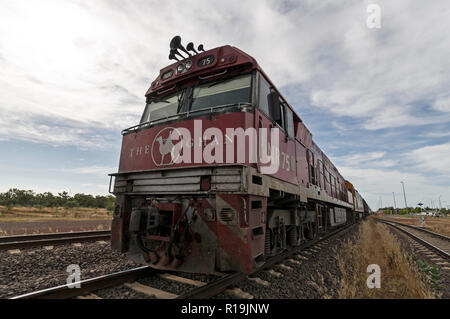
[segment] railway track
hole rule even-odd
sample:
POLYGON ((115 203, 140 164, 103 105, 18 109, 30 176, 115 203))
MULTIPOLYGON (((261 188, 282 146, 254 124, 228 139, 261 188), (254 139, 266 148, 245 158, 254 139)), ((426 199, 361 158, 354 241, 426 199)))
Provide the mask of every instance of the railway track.
POLYGON ((254 278, 251 278, 246 274, 239 272, 235 272, 227 274, 220 274, 218 278, 207 283, 200 281, 182 277, 178 274, 173 274, 156 270, 146 266, 136 268, 94 278, 83 280, 79 282, 81 288, 70 288, 66 285, 62 285, 29 293, 14 297, 11 299, 49 299, 72 298, 76 297, 80 298, 84 295, 88 295, 88 298, 99 298, 95 295, 95 291, 104 288, 111 288, 123 285, 135 291, 146 295, 153 296, 159 299, 204 299, 213 297, 225 291, 231 294, 236 298, 251 298, 254 297, 240 290, 239 288, 229 289, 229 287, 237 284, 248 279, 258 281, 264 284, 263 280, 254 279, 260 271, 271 271, 276 274, 271 268, 289 258, 307 249, 313 249, 314 246, 322 244, 337 235, 346 232, 358 224, 353 224, 346 227, 327 234, 323 237, 304 244, 266 260, 265 264, 258 268, 250 275, 254 278), (178 295, 146 285, 137 282, 138 279, 151 277, 157 275, 160 279, 184 284, 193 287, 186 292, 178 295))
POLYGON ((62 244, 76 242, 82 242, 100 240, 109 240, 110 236, 110 230, 103 230, 101 231, 94 231, 72 232, 51 233, 43 234, 24 235, 16 236, 10 236, 0 237, 0 250, 8 250, 31 247, 38 246, 62 244))
POLYGON ((404 233, 417 242, 425 246, 445 259, 450 261, 450 237, 445 236, 437 233, 432 232, 428 230, 418 227, 397 222, 393 221, 388 221, 380 219, 376 219, 404 233))

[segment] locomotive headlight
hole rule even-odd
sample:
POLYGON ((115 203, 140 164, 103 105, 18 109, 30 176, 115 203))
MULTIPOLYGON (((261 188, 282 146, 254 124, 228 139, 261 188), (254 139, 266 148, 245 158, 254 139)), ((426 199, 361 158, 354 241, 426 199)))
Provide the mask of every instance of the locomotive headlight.
POLYGON ((188 60, 187 62, 186 60, 185 67, 187 70, 191 69, 192 65, 192 61, 190 60, 188 60))
POLYGON ((179 73, 183 72, 184 68, 184 65, 183 64, 179 64, 177 67, 177 72, 179 73))

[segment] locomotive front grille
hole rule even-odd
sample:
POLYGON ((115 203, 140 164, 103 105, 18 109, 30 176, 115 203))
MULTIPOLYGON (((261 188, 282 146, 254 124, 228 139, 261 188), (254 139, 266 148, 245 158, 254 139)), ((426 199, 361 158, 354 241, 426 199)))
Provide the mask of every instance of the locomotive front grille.
POLYGON ((243 178, 243 166, 228 166, 230 167, 206 168, 184 168, 153 171, 142 172, 122 173, 115 174, 114 191, 115 194, 131 193, 152 194, 163 194, 204 193, 201 189, 201 180, 202 176, 211 176, 211 191, 230 192, 244 192, 246 189, 246 178, 243 178), (126 186, 132 183, 132 190, 126 186))
POLYGON ((236 218, 236 213, 232 208, 228 207, 225 207, 221 209, 219 213, 219 219, 224 222, 231 222, 235 220, 236 218))

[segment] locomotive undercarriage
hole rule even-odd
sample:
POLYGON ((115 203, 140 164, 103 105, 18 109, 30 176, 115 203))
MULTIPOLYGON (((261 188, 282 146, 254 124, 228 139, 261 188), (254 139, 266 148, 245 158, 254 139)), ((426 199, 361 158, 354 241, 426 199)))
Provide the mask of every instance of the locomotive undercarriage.
MULTIPOLYGON (((343 224, 332 224, 330 217, 335 211, 332 204, 311 199, 301 201, 301 195, 269 187, 263 191, 269 196, 261 196, 262 187, 269 177, 264 176, 263 183, 258 182, 259 191, 249 194, 256 189, 247 183, 255 179, 245 174, 255 174, 254 170, 242 166, 240 170, 235 167, 208 169, 201 168, 203 173, 210 173, 208 190, 191 193, 167 194, 163 192, 167 187, 173 193, 178 181, 173 185, 159 185, 159 192, 154 190, 160 179, 176 180, 176 170, 164 173, 135 173, 116 177, 115 190, 117 198, 112 230, 112 239, 113 247, 127 253, 134 261, 160 269, 178 270, 187 272, 210 273, 217 271, 243 271, 249 273, 264 262, 266 258, 314 239, 333 228, 342 226, 343 224), (226 187, 236 187, 234 191, 227 191, 226 187), (142 176, 151 177, 149 183, 142 176), (151 191, 144 189, 148 186, 151 191)), ((199 183, 205 179, 198 170, 192 169, 192 175, 186 169, 178 178, 187 180, 193 175, 197 175, 199 183)), ((346 221, 352 221, 348 208, 346 221)))
POLYGON ((311 200, 306 203, 301 203, 295 200, 296 196, 277 191, 271 191, 271 196, 268 201, 268 220, 266 225, 265 244, 265 256, 267 257, 276 255, 287 249, 298 246, 310 240, 313 240, 326 233, 332 230, 354 221, 351 210, 345 209, 345 222, 338 223, 332 223, 330 219, 334 217, 334 207, 326 203, 311 200), (285 200, 280 200, 280 193, 281 193, 285 200))

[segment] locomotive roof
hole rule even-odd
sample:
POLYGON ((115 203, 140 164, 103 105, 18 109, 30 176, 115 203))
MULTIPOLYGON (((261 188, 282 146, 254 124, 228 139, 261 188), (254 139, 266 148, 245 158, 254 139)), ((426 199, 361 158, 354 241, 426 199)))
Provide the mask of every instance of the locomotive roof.
POLYGON ((157 78, 152 82, 150 87, 146 93, 146 96, 156 92, 162 92, 166 89, 171 87, 175 84, 193 79, 197 80, 199 75, 203 77, 208 76, 212 78, 221 76, 218 71, 222 71, 229 68, 238 66, 247 67, 250 69, 256 68, 258 64, 255 59, 242 51, 229 45, 214 48, 209 50, 186 58, 161 69, 157 78), (178 72, 177 67, 180 65, 185 65, 188 61, 192 65, 188 70, 184 67, 182 72, 178 72))
POLYGON ((204 79, 207 77, 213 79, 226 74, 224 70, 241 68, 241 72, 253 70, 257 70, 262 73, 269 84, 277 91, 281 98, 293 112, 295 117, 302 122, 302 120, 288 102, 282 95, 258 63, 253 57, 233 46, 226 45, 218 47, 209 50, 186 58, 161 69, 159 75, 151 84, 145 95, 147 97, 155 93, 158 95, 175 88, 176 84, 193 82, 197 81, 199 76, 204 79), (189 60, 193 66, 188 70, 178 73, 176 68, 180 65, 185 65, 189 60), (201 62, 209 57, 213 57, 213 62, 203 66, 201 62))

